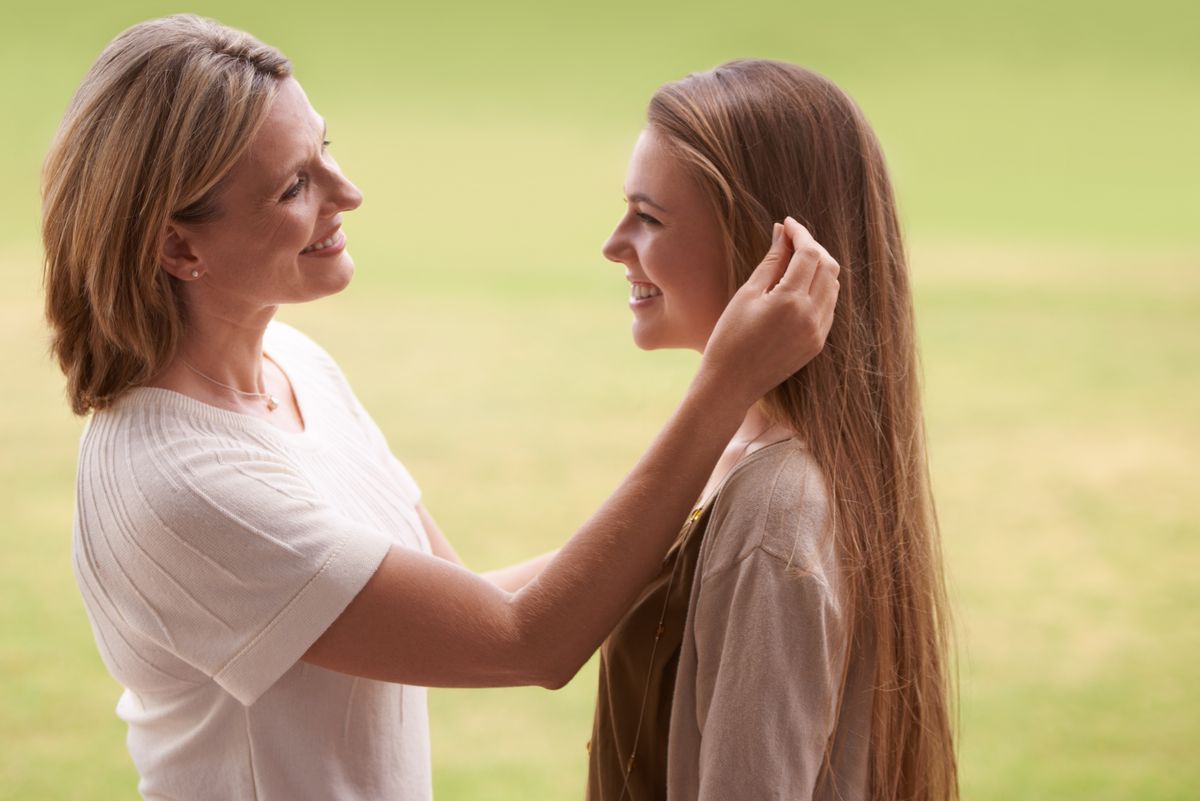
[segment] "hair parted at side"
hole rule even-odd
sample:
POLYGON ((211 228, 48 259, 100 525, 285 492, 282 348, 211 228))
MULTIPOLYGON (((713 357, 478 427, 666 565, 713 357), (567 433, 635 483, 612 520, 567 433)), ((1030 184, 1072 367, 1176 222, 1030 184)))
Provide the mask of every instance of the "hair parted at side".
POLYGON ((159 267, 161 240, 169 220, 202 224, 220 215, 215 200, 220 181, 244 153, 267 114, 280 80, 292 74, 289 61, 279 52, 247 34, 196 16, 178 15, 137 24, 114 39, 88 71, 67 110, 43 166, 43 234, 47 318, 52 330, 52 350, 68 379, 68 393, 73 412, 82 414, 109 406, 124 390, 146 383, 171 361, 181 337, 185 319, 172 277, 159 267))
MULTIPOLYGON (((764 399, 768 414, 797 430, 824 473, 831 498, 831 531, 847 569, 849 646, 868 650, 875 668, 875 696, 869 749, 872 800, 943 801, 959 797, 953 731, 950 621, 937 522, 928 475, 911 291, 895 201, 881 147, 863 114, 849 97, 826 78, 794 65, 765 60, 739 60, 662 86, 650 102, 647 122, 698 181, 716 209, 726 243, 731 292, 746 280, 770 244, 773 223, 789 215, 801 221, 841 265, 838 307, 823 352, 764 399)), ((828 749, 847 732, 834 731, 828 749)))

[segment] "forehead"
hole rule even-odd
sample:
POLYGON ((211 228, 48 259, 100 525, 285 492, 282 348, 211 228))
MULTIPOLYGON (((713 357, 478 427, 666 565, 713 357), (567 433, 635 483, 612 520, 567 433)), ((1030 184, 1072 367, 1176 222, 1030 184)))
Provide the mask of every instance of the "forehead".
POLYGON ((625 189, 626 195, 646 194, 659 205, 673 209, 679 207, 689 209, 705 202, 701 188, 678 155, 665 144, 661 134, 648 127, 640 135, 634 147, 627 172, 625 189))
POLYGON ((269 184, 286 177, 287 173, 312 152, 316 138, 322 134, 323 121, 312 107, 298 82, 291 77, 282 80, 265 118, 249 147, 231 173, 231 181, 249 181, 269 184))
MULTIPOLYGON (((667 184, 676 179, 679 165, 675 164, 676 159, 663 144, 660 134, 648 127, 641 132, 634 146, 627 172, 627 179, 630 184, 638 183, 637 189, 646 189, 648 184, 667 184)), ((634 190, 634 186, 629 186, 630 191, 634 190)))

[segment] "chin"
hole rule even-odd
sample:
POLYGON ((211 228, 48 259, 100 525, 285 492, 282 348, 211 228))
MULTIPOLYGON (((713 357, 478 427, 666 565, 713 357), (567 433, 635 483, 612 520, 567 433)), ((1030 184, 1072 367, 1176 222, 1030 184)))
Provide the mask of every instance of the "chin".
POLYGON ((639 325, 635 322, 632 328, 632 337, 635 345, 640 349, 644 351, 656 350, 664 347, 659 338, 652 331, 648 331, 645 327, 639 325))
POLYGON ((354 264, 347 256, 343 261, 331 266, 319 275, 311 275, 307 276, 300 291, 284 302, 295 303, 302 303, 309 302, 340 293, 349 285, 354 274, 354 264))
POLYGON ((324 291, 321 296, 326 296, 338 293, 345 289, 350 284, 355 272, 355 266, 353 261, 347 253, 343 253, 334 267, 324 275, 323 287, 324 291))
POLYGON ((653 326, 644 326, 635 321, 632 330, 632 336, 635 346, 644 351, 650 351, 662 349, 689 349, 703 352, 703 347, 692 343, 685 337, 681 337, 678 332, 655 330, 653 326))
POLYGON ((338 279, 334 293, 344 290, 350 284, 355 272, 355 266, 353 262, 347 254, 344 260, 344 265, 339 265, 340 269, 337 271, 336 278, 338 279))

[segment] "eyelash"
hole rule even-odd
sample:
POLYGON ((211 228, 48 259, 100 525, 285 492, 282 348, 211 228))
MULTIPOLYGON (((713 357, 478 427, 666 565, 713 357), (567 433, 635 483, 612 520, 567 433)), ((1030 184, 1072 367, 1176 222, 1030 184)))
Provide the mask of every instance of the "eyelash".
MULTIPOLYGON (((286 201, 291 200, 298 196, 300 192, 307 184, 307 178, 303 176, 293 185, 281 196, 281 200, 286 201)), ((322 151, 324 152, 331 144, 331 140, 322 140, 322 151)))
POLYGON ((637 212, 636 216, 646 224, 655 225, 661 225, 660 221, 650 215, 643 212, 637 212))
POLYGON ((286 201, 296 198, 299 194, 303 187, 307 185, 307 178, 302 176, 282 195, 281 200, 286 201))

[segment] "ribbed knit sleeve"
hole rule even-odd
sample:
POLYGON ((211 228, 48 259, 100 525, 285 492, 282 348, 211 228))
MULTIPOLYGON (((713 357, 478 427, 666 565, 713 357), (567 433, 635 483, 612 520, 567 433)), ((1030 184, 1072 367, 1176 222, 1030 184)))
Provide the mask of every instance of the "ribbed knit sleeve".
POLYGON ((78 577, 92 615, 107 618, 102 629, 121 641, 107 644, 111 659, 152 662, 160 649, 218 683, 243 704, 249 705, 305 653, 373 574, 394 539, 390 534, 354 520, 335 508, 293 461, 255 436, 235 436, 181 419, 170 406, 145 406, 95 417, 85 436, 80 458, 76 563, 78 577))

